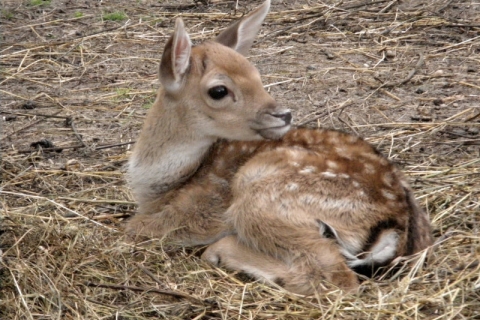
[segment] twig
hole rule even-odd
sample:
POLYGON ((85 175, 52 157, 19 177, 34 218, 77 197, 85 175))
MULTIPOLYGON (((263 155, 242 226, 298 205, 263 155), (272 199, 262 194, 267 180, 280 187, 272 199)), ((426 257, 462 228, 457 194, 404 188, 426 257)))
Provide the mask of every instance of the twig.
POLYGON ((470 136, 458 133, 452 132, 453 131, 441 130, 437 131, 440 133, 447 134, 458 137, 466 138, 468 138, 466 139, 471 138, 470 136))
POLYGON ((51 115, 38 113, 23 113, 4 111, 0 111, 0 113, 4 114, 8 114, 22 116, 36 116, 48 118, 52 118, 67 119, 71 117, 67 116, 58 116, 55 114, 51 115))
MULTIPOLYGON (((355 135, 360 136, 360 135, 357 130, 348 123, 342 118, 341 119, 341 115, 344 109, 343 108, 337 117, 337 119, 349 128, 355 135)), ((351 120, 352 120, 348 114, 347 113, 347 117, 351 120)))
POLYGON ((476 36, 476 37, 471 38, 456 44, 450 45, 443 48, 438 49, 433 51, 429 53, 432 54, 433 54, 444 51, 445 50, 453 48, 464 44, 480 38, 480 36, 476 36))
POLYGON ((118 213, 116 214, 110 214, 94 216, 91 218, 94 220, 109 220, 113 218, 120 218, 129 217, 133 214, 129 213, 118 213))
POLYGON ((392 1, 386 6, 377 13, 381 14, 387 12, 391 7, 399 1, 400 0, 394 0, 392 1))
POLYGON ((348 10, 358 8, 365 6, 372 6, 372 5, 384 3, 389 1, 391 0, 378 0, 380 1, 375 1, 373 2, 367 1, 363 3, 342 8, 344 10, 348 10))
POLYGON ((11 269, 9 269, 12 278, 15 286, 20 297, 23 305, 25 307, 26 313, 28 316, 28 318, 33 320, 33 317, 30 311, 30 309, 26 301, 19 285, 14 274, 13 273, 11 269))
POLYGON ((475 85, 462 81, 457 82, 462 85, 478 89, 480 89, 480 86, 475 85))
POLYGON ((465 119, 465 122, 469 122, 475 120, 475 119, 480 117, 480 112, 475 115, 469 118, 465 119))
POLYGON ((151 292, 166 295, 172 296, 178 298, 186 299, 199 304, 204 305, 203 301, 181 292, 169 290, 163 290, 155 288, 148 288, 132 286, 119 285, 109 284, 98 284, 90 282, 84 284, 89 287, 93 287, 113 289, 120 290, 130 290, 140 292, 151 292))
POLYGON ((158 7, 163 8, 169 10, 188 10, 197 7, 197 4, 193 3, 195 4, 176 4, 178 5, 170 4, 150 4, 151 7, 158 7))
POLYGON ((422 66, 424 63, 424 58, 423 54, 420 54, 419 60, 417 62, 415 66, 410 72, 407 76, 407 77, 402 80, 392 83, 386 83, 382 85, 379 89, 382 88, 387 88, 396 87, 404 84, 410 81, 422 66))
MULTIPOLYGON (((0 140, 3 140, 8 138, 12 136, 35 125, 39 123, 45 119, 43 118, 42 118, 23 127, 1 138, 0 140)), ((61 110, 57 112, 52 115, 54 116, 62 112, 64 110, 61 110)))
MULTIPOLYGON (((60 152, 64 150, 65 149, 77 149, 85 147, 84 145, 76 145, 74 146, 59 147, 47 148, 43 148, 42 151, 45 152, 51 152, 55 151, 56 152, 60 152)), ((130 142, 118 143, 119 144, 106 145, 98 146, 92 149, 93 150, 95 151, 105 149, 121 146, 127 145, 136 143, 134 142, 136 141, 128 141, 130 142)), ((19 150, 16 152, 21 153, 31 153, 37 151, 35 150, 19 150)))
POLYGON ((424 58, 423 54, 420 54, 419 60, 417 62, 414 68, 410 72, 407 76, 407 77, 402 80, 395 82, 388 82, 381 85, 377 88, 364 99, 366 100, 376 92, 382 89, 383 88, 390 88, 397 87, 406 83, 412 79, 413 77, 418 71, 424 63, 424 58))
POLYGON ((82 137, 78 132, 75 125, 73 120, 71 118, 70 121, 68 121, 72 130, 73 130, 74 134, 77 139, 82 145, 82 147, 88 147, 84 141, 83 141, 82 137))
MULTIPOLYGON (((33 43, 23 43, 19 42, 3 43, 4 46, 8 45, 12 46, 16 46, 27 47, 27 49, 21 50, 17 52, 17 54, 28 50, 36 50, 41 49, 46 47, 63 45, 72 44, 78 40, 84 40, 90 38, 94 36, 102 35, 104 36, 108 35, 108 32, 117 30, 122 28, 117 26, 115 27, 109 28, 83 36, 62 40, 49 41, 38 43, 39 42, 33 43)), ((1 59, 7 55, 0 55, 1 59)), ((43 24, 45 23, 40 23, 43 24)), ((26 27, 28 26, 23 26, 26 27)))
POLYGON ((58 203, 51 199, 45 197, 22 193, 4 191, 0 189, 0 194, 7 194, 21 197, 26 198, 31 198, 39 200, 45 200, 53 204, 58 207, 59 207, 84 219, 94 224, 107 229, 111 231, 117 231, 117 229, 109 227, 91 219, 73 210, 68 208, 63 205, 58 203))
POLYGON ((298 124, 297 123, 297 127, 305 126, 307 124, 325 116, 332 112, 340 110, 345 108, 350 105, 351 101, 349 98, 348 100, 342 103, 341 105, 334 108, 330 110, 327 110, 316 116, 315 116, 312 118, 305 120, 298 124))
POLYGON ((448 7, 453 1, 454 0, 449 0, 447 3, 440 8, 436 10, 436 13, 439 13, 448 7))
POLYGON ((60 197, 57 199, 64 200, 86 203, 105 204, 116 204, 129 205, 133 205, 137 203, 135 202, 127 201, 110 199, 98 200, 89 199, 85 199, 66 197, 60 197))
POLYGON ((160 285, 162 284, 159 279, 154 276, 153 273, 140 264, 138 263, 136 263, 137 267, 138 267, 154 281, 158 284, 160 285))
POLYGON ((398 83, 398 85, 402 85, 410 81, 413 77, 423 65, 424 63, 424 58, 423 54, 420 54, 419 61, 418 59, 417 63, 414 68, 408 75, 407 77, 398 83))
POLYGON ((137 141, 129 141, 131 142, 117 143, 119 144, 106 145, 95 147, 94 150, 99 150, 111 148, 121 146, 132 144, 133 144, 137 141))

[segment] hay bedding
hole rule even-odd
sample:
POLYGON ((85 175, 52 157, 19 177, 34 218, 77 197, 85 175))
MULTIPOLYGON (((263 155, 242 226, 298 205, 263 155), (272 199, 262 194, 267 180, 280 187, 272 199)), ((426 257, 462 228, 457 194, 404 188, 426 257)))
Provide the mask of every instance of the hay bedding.
POLYGON ((2 1, 1 81, 2 151, 0 204, 2 209, 0 278, 1 284, 0 319, 278 319, 480 319, 480 218, 480 4, 472 0, 398 1, 276 1, 250 57, 259 68, 266 84, 279 103, 293 107, 298 124, 336 128, 360 134, 405 169, 420 201, 430 213, 438 243, 425 267, 423 254, 389 277, 365 281, 357 295, 343 295, 333 291, 312 299, 300 297, 203 264, 196 249, 179 249, 157 240, 140 244, 126 243, 121 222, 135 211, 135 204, 124 180, 123 169, 146 112, 153 103, 160 52, 178 15, 183 16, 195 43, 209 38, 236 17, 259 4, 241 0, 235 12, 235 1, 29 1, 2 1))

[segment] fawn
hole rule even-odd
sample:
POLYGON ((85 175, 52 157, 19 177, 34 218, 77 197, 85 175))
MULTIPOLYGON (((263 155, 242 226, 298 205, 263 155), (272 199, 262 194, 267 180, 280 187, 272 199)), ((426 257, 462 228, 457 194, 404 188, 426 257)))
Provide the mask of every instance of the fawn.
POLYGON ((292 292, 309 295, 321 290, 325 281, 345 290, 355 289, 359 284, 355 271, 367 273, 376 267, 388 264, 396 257, 417 252, 431 245, 433 239, 428 217, 419 207, 406 180, 397 168, 361 138, 337 131, 316 129, 291 129, 291 111, 277 105, 263 87, 258 70, 244 57, 251 46, 270 7, 270 0, 226 29, 214 40, 193 47, 181 19, 176 20, 174 32, 166 44, 160 65, 159 76, 162 85, 153 106, 149 112, 129 163, 129 181, 139 205, 139 211, 125 226, 130 235, 165 237, 182 246, 209 245, 201 258, 213 264, 245 272, 258 279, 279 284, 292 292))

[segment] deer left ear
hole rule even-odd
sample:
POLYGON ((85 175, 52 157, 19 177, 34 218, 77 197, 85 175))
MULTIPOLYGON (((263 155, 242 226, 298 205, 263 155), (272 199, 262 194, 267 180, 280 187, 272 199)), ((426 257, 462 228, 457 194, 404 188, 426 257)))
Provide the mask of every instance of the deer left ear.
POLYGON ((162 84, 167 91, 176 91, 181 87, 183 78, 189 66, 192 45, 188 34, 185 30, 184 24, 181 18, 177 18, 175 25, 175 29, 173 34, 168 41, 165 47, 160 66, 160 80, 162 84))
POLYGON ((263 4, 219 34, 216 39, 217 42, 229 47, 243 55, 246 55, 251 47, 258 32, 270 8, 270 0, 266 0, 263 4))

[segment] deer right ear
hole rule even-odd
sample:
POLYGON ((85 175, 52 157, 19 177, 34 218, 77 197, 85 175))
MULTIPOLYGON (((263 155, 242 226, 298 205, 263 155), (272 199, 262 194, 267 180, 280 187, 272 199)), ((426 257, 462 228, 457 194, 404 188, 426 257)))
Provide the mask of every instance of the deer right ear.
POLYGON ((181 18, 177 18, 175 25, 175 29, 173 34, 168 41, 165 47, 163 55, 161 59, 159 77, 162 84, 166 91, 177 91, 181 86, 183 82, 185 73, 187 72, 189 65, 192 45, 189 36, 185 30, 184 24, 181 18))
POLYGON ((229 27, 217 36, 216 41, 235 50, 243 55, 247 55, 248 51, 252 45, 257 34, 270 8, 270 0, 266 0, 263 4, 229 27))

